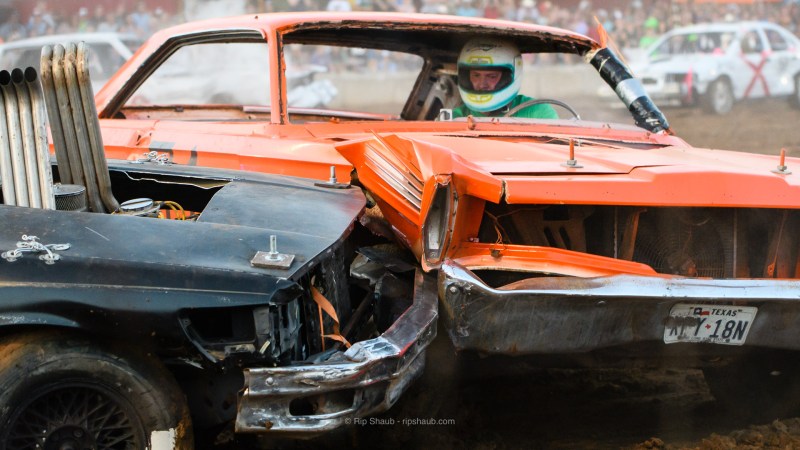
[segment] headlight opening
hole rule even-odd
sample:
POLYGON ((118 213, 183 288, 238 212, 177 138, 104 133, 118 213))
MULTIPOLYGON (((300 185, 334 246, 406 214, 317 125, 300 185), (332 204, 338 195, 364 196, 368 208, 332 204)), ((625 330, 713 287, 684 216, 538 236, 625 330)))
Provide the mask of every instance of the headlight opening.
POLYGON ((429 208, 422 227, 423 249, 425 261, 429 265, 439 264, 442 259, 450 237, 456 201, 451 185, 449 182, 445 184, 441 183, 437 183, 432 199, 430 208, 429 208))

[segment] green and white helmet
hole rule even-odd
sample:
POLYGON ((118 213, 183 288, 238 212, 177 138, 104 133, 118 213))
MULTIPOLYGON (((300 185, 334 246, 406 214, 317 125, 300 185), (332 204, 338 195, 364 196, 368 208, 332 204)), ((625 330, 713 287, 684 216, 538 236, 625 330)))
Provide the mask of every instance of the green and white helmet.
POLYGON ((517 47, 512 43, 501 39, 491 38, 474 38, 467 42, 462 49, 457 63, 459 92, 464 103, 472 110, 482 112, 490 112, 501 108, 515 98, 521 88, 522 60, 521 55, 517 47), (500 80, 492 91, 478 91, 474 89, 470 80, 470 70, 500 70, 502 75, 500 80))

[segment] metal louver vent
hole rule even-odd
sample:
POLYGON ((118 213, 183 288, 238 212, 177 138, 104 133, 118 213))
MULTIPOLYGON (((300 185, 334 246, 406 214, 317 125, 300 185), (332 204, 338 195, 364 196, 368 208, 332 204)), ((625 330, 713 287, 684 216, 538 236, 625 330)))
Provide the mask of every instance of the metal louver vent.
POLYGON ((424 185, 419 169, 413 165, 410 155, 397 154, 401 151, 397 149, 384 138, 379 138, 376 144, 369 145, 366 154, 366 165, 382 178, 418 212, 421 210, 422 193, 424 185))

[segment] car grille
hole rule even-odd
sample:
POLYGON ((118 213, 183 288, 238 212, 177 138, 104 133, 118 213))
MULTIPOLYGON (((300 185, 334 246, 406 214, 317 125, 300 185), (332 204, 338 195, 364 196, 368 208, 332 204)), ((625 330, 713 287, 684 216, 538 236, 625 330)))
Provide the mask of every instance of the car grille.
MULTIPOLYGON (((673 74, 668 74, 665 78, 666 82, 671 83, 682 83, 686 82, 687 78, 687 73, 671 73, 673 74)), ((693 74, 693 79, 696 80, 696 76, 697 75, 693 74)))

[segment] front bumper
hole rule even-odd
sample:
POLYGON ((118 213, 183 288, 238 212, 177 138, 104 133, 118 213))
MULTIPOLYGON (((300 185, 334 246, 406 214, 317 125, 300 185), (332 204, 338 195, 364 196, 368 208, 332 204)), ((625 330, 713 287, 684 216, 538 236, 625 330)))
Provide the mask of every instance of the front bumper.
POLYGON ((648 349, 636 357, 651 358, 653 346, 634 344, 655 344, 658 349, 710 355, 726 354, 752 347, 800 350, 800 281, 769 279, 729 280, 680 278, 661 276, 618 275, 592 278, 545 276, 522 280, 497 289, 489 287, 471 271, 456 262, 448 261, 442 265, 439 275, 439 292, 442 299, 442 320, 456 348, 473 350, 491 354, 521 355, 528 354, 559 356, 572 355, 612 348, 648 349), (670 325, 670 309, 677 304, 757 306, 758 312, 744 346, 680 343, 669 345, 664 343, 665 326, 670 325))
POLYGON ((660 105, 667 105, 676 106, 692 104, 706 91, 707 83, 703 82, 699 82, 695 76, 694 80, 690 83, 685 80, 680 78, 683 74, 672 75, 672 77, 679 79, 666 80, 668 76, 650 77, 643 77, 642 84, 649 97, 655 102, 660 105))
POLYGON ((325 362, 299 366, 268 368, 252 368, 245 371, 245 384, 236 419, 236 432, 267 432, 296 437, 308 437, 346 425, 354 423, 354 419, 385 411, 393 405, 414 379, 423 372, 425 361, 425 350, 436 336, 437 308, 436 280, 431 276, 416 272, 413 303, 387 331, 377 338, 355 343, 348 351, 338 353, 325 362))

